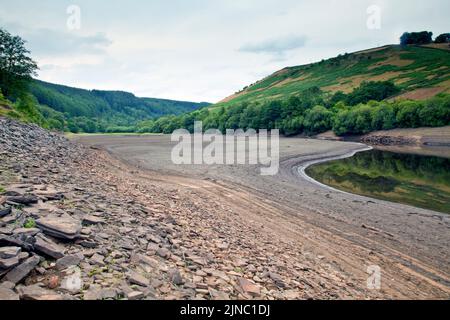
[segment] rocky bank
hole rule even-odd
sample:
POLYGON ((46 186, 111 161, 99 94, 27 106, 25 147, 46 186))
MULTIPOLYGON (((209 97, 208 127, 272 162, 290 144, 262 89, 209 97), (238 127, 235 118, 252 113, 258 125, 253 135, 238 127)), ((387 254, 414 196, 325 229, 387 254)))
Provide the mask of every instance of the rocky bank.
MULTIPOLYGON (((101 299, 276 299, 311 298, 315 274, 310 280, 298 278, 298 273, 308 272, 310 268, 292 259, 284 247, 269 237, 256 239, 250 227, 242 226, 242 230, 232 228, 232 223, 227 221, 210 224, 215 218, 214 211, 220 210, 228 214, 228 208, 186 199, 174 188, 157 184, 142 186, 115 175, 101 162, 106 159, 100 152, 69 141, 63 136, 46 131, 34 125, 24 124, 0 117, 0 300, 11 299, 53 300, 66 299, 96 300, 101 299), (284 259, 271 259, 274 253, 284 254, 284 259), (257 248, 257 243, 266 243, 264 248, 257 248)), ((333 290, 320 280, 320 295, 337 298, 338 287, 333 290)))

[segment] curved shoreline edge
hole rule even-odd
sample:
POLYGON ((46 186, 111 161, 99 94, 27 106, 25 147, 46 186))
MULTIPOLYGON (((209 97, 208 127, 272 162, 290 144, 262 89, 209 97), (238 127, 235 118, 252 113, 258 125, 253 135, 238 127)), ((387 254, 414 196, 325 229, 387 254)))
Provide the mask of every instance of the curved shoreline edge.
POLYGON ((353 157, 356 154, 362 152, 373 150, 374 148, 366 145, 365 147, 355 150, 353 150, 344 154, 336 156, 332 156, 308 161, 302 164, 297 166, 293 169, 299 174, 300 177, 309 182, 321 187, 322 188, 333 191, 350 195, 358 195, 341 190, 337 189, 322 183, 314 179, 305 173, 306 169, 313 165, 327 162, 336 160, 340 160, 353 157))

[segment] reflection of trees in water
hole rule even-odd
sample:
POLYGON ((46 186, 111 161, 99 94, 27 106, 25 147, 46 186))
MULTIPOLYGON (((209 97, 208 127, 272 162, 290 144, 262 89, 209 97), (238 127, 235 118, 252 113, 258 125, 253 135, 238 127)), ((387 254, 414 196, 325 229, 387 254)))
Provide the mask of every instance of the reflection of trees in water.
POLYGON ((351 172, 343 176, 331 172, 326 174, 333 180, 340 185, 346 182, 351 182, 355 189, 358 189, 364 192, 381 192, 385 193, 392 192, 399 183, 394 179, 383 177, 382 176, 378 177, 372 178, 366 175, 361 175, 357 173, 351 172))
POLYGON ((376 150, 358 153, 354 157, 330 162, 310 167, 307 171, 314 178, 326 184, 352 192, 377 197, 386 200, 392 200, 439 211, 450 213, 450 195, 448 191, 450 187, 450 159, 427 156, 400 154, 376 150))
POLYGON ((366 152, 360 153, 351 158, 346 159, 340 162, 337 161, 333 164, 338 164, 349 171, 359 173, 369 170, 375 177, 378 173, 384 176, 390 176, 399 179, 407 180, 414 178, 418 178, 435 183, 440 183, 450 185, 450 159, 428 156, 395 153, 377 150, 374 150, 366 152))

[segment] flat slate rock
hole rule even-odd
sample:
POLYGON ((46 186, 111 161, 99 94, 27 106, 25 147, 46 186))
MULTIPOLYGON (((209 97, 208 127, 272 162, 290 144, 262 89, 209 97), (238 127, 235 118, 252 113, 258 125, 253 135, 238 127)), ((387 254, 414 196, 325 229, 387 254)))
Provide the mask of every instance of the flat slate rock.
POLYGON ((31 285, 33 286, 19 287, 17 290, 19 293, 21 299, 24 300, 42 300, 49 301, 60 300, 64 300, 65 298, 66 297, 57 293, 41 287, 37 285, 31 285))
POLYGON ((29 205, 38 203, 39 198, 37 196, 31 195, 24 195, 22 196, 8 196, 7 199, 8 202, 12 202, 25 205, 29 205))
POLYGON ((0 257, 0 269, 9 269, 19 264, 19 258, 16 256, 13 257, 5 259, 1 259, 0 257))
POLYGON ((15 284, 19 283, 22 280, 39 264, 40 260, 41 259, 37 256, 32 256, 26 260, 21 264, 17 266, 13 269, 7 273, 3 279, 3 281, 7 281, 11 282, 15 284))
POLYGON ((20 300, 20 299, 19 295, 12 290, 8 288, 0 286, 0 301, 7 301, 16 300, 20 300))
POLYGON ((36 222, 37 227, 41 229, 45 233, 51 236, 58 238, 69 240, 73 240, 79 237, 82 228, 80 220, 75 219, 69 216, 60 216, 62 217, 54 216, 48 216, 38 219, 36 222))
POLYGON ((89 225, 102 224, 106 223, 104 219, 103 218, 92 215, 87 215, 83 217, 83 224, 85 225, 89 225))
POLYGON ((3 206, 0 206, 0 218, 4 217, 10 214, 11 214, 12 210, 12 208, 8 206, 7 207, 3 206))
POLYGON ((64 269, 75 266, 78 266, 83 259, 84 259, 84 255, 82 253, 78 253, 76 254, 68 255, 58 260, 57 259, 56 265, 57 269, 61 270, 64 269))
POLYGON ((64 257, 64 248, 54 242, 48 238, 41 234, 35 237, 36 241, 34 245, 35 250, 46 255, 51 257, 55 259, 60 259, 64 257))
POLYGON ((7 259, 12 258, 18 256, 21 251, 21 248, 19 247, 1 247, 0 250, 0 259, 7 259))

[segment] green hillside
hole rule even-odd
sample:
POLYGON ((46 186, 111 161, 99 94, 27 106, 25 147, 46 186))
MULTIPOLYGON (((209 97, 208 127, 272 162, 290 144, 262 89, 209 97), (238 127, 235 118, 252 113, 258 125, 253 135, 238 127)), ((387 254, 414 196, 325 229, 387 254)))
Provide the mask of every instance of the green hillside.
POLYGON ((116 131, 121 129, 127 131, 126 128, 134 126, 138 122, 167 115, 176 115, 198 109, 210 104, 207 103, 198 103, 150 98, 138 98, 131 93, 120 91, 109 91, 89 90, 79 89, 35 80, 29 85, 29 90, 32 95, 37 101, 42 112, 46 118, 53 118, 59 121, 62 117, 67 124, 67 129, 73 132, 82 131, 86 132, 95 131, 116 131))
POLYGON ((411 92, 419 98, 428 98, 440 92, 450 92, 450 53, 448 44, 433 44, 428 46, 407 46, 391 45, 343 55, 330 59, 311 64, 285 68, 225 99, 215 106, 228 106, 243 102, 251 102, 275 99, 286 98, 293 95, 297 95, 304 90, 314 87, 319 87, 324 92, 333 93, 339 91, 348 93, 365 81, 384 81, 389 80, 393 82, 404 92, 411 92))

